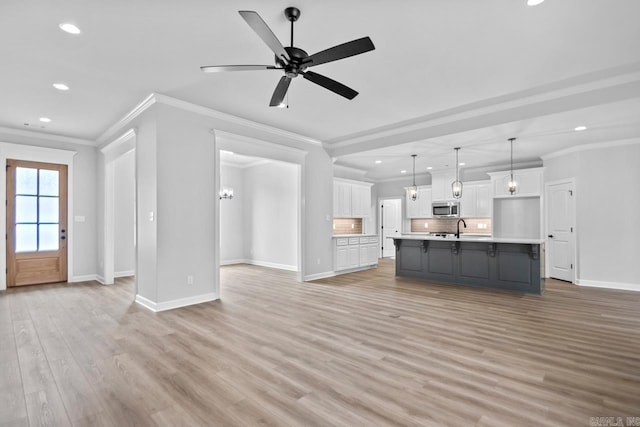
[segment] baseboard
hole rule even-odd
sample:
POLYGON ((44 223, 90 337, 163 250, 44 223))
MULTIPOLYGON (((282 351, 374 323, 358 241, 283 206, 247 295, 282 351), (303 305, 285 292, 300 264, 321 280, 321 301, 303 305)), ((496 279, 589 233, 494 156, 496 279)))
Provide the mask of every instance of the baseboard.
POLYGON ((275 263, 263 261, 255 260, 247 260, 247 263, 252 265, 264 267, 284 270, 297 272, 298 270, 297 266, 293 266, 289 265, 275 263))
POLYGON ((192 305, 213 301, 219 299, 218 293, 208 293, 205 294, 189 297, 169 301, 156 303, 140 295, 136 295, 135 301, 139 304, 152 311, 157 312, 169 310, 192 305))
POLYGON ((101 284, 103 285, 107 285, 106 281, 104 277, 97 274, 95 280, 101 284))
POLYGON ((333 277, 337 274, 333 271, 327 271, 329 272, 325 272, 308 275, 304 276, 303 282, 316 280, 333 277))
POLYGON ((285 270, 290 271, 297 272, 298 270, 297 266, 293 266, 289 265, 275 263, 263 261, 248 259, 237 259, 231 260, 220 261, 220 266, 227 265, 242 264, 246 264, 264 267, 285 270))
POLYGON ((627 283, 617 282, 609 282, 589 280, 578 279, 576 282, 577 285, 588 287, 594 287, 611 289, 636 291, 640 292, 640 284, 627 283))
POLYGON ((374 268, 377 268, 377 264, 373 264, 371 265, 364 266, 362 267, 358 267, 350 269, 335 271, 335 275, 340 275, 345 274, 362 271, 374 268))
POLYGON ((250 264, 250 260, 244 259, 235 259, 233 260, 228 260, 220 261, 220 265, 226 265, 245 264, 250 264))
POLYGON ((74 276, 68 279, 67 281, 68 283, 72 283, 90 281, 99 281, 98 279, 98 275, 96 274, 91 274, 87 275, 82 275, 74 276))
POLYGON ((114 278, 127 277, 134 276, 135 274, 135 270, 132 270, 128 271, 114 272, 114 278))

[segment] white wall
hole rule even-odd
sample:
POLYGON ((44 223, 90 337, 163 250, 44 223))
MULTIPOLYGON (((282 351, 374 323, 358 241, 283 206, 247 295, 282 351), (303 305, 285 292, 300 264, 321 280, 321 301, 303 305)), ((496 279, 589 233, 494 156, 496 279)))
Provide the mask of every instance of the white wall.
POLYGON ((257 264, 277 267, 297 271, 298 261, 297 251, 298 225, 298 171, 295 165, 279 162, 270 162, 244 169, 244 192, 241 196, 243 200, 244 217, 244 240, 245 258, 257 264))
POLYGON ((134 236, 135 230, 135 151, 130 152, 115 160, 114 169, 114 262, 115 277, 120 277, 134 274, 135 268, 135 240, 134 236))
POLYGON ((612 145, 589 149, 560 156, 545 159, 545 181, 550 182, 572 177, 576 178, 576 208, 577 226, 578 284, 613 286, 640 289, 640 227, 638 223, 638 214, 640 210, 640 192, 637 188, 640 178, 640 139, 626 141, 624 145, 612 145), (611 212, 611 206, 615 206, 616 212, 611 212))
POLYGON ((220 200, 220 260, 221 264, 226 264, 238 262, 242 262, 246 259, 244 247, 244 206, 243 202, 245 193, 244 188, 244 178, 243 169, 231 166, 221 165, 220 175, 221 187, 233 188, 235 195, 233 199, 226 199, 220 200))
POLYGON ((218 250, 215 246, 215 222, 217 218, 216 206, 218 191, 215 185, 215 158, 214 135, 192 114, 169 106, 159 106, 158 110, 156 154, 157 168, 157 209, 154 220, 157 230, 157 303, 202 297, 217 298, 215 255, 218 250), (188 276, 193 276, 193 284, 188 284, 188 276))

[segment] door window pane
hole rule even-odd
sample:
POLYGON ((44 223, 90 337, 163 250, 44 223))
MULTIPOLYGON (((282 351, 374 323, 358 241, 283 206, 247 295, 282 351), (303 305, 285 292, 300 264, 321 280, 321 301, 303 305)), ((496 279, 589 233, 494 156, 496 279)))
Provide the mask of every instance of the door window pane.
POLYGON ((16 223, 33 222, 33 223, 37 222, 37 196, 16 196, 16 223))
POLYGON ((41 251, 58 250, 58 224, 40 224, 39 227, 39 246, 38 250, 41 251))
POLYGON ((39 197, 39 223, 58 223, 59 212, 58 207, 58 197, 39 197))
POLYGON ((16 252, 29 252, 37 250, 37 225, 33 224, 16 224, 16 252))
POLYGON ((16 194, 37 195, 37 169, 32 168, 16 167, 16 194))
POLYGON ((39 194, 46 196, 59 196, 59 185, 58 181, 59 177, 59 173, 57 170, 53 170, 39 169, 39 194))

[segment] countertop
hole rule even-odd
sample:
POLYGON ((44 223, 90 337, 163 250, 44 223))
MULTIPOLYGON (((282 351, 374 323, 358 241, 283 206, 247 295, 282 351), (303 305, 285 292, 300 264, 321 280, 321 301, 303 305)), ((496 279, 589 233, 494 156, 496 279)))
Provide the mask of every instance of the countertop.
POLYGON ((451 241, 452 242, 458 241, 467 242, 477 242, 500 243, 531 244, 541 244, 545 242, 545 239, 518 238, 502 238, 489 236, 467 235, 462 234, 459 239, 452 235, 445 237, 433 236, 425 234, 402 234, 393 237, 394 239, 417 240, 451 241))
POLYGON ((336 238, 340 238, 359 237, 377 237, 377 234, 369 233, 367 234, 350 234, 334 235, 331 237, 336 238))

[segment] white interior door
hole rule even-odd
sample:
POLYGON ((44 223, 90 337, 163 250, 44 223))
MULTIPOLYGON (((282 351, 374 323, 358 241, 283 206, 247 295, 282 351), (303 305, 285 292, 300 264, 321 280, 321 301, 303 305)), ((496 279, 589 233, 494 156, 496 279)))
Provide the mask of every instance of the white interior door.
POLYGON ((548 228, 548 242, 547 249, 549 252, 549 276, 555 278, 572 282, 574 281, 574 264, 573 266, 575 241, 574 236, 574 190, 572 181, 564 183, 554 184, 548 187, 548 217, 549 221, 548 228))
POLYGON ((382 257, 388 257, 395 256, 395 247, 391 238, 388 238, 401 234, 402 220, 401 210, 402 200, 400 199, 387 199, 380 201, 380 211, 381 237, 382 257))

